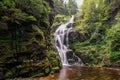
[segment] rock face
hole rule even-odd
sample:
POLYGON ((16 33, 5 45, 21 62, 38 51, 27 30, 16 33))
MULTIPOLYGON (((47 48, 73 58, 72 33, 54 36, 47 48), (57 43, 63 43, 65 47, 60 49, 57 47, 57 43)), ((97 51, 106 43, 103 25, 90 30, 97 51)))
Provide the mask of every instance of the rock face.
POLYGON ((25 77, 34 77, 46 75, 50 73, 60 69, 61 65, 58 54, 56 52, 52 43, 50 33, 50 27, 52 23, 52 20, 50 20, 51 16, 53 18, 53 17, 50 12, 51 12, 49 5, 51 6, 52 0, 49 1, 45 0, 35 0, 37 1, 31 0, 32 1, 26 0, 26 2, 22 2, 21 0, 15 0, 17 1, 11 0, 4 0, 0 2, 0 4, 3 4, 0 7, 0 49, 0 79, 6 78, 25 77), (27 3, 30 2, 29 4, 27 3))

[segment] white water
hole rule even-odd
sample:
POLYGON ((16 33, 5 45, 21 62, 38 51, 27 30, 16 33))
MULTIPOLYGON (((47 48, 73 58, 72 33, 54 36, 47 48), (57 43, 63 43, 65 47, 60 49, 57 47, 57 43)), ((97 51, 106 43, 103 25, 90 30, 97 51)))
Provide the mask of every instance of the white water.
MULTIPOLYGON (((57 49, 60 57, 63 65, 70 65, 68 61, 67 54, 67 52, 72 51, 69 47, 69 33, 74 32, 73 26, 74 20, 74 16, 71 16, 73 17, 69 20, 70 21, 65 24, 60 25, 57 29, 54 34, 55 46, 57 49)), ((75 55, 75 53, 73 53, 73 57, 76 57, 77 58, 79 63, 82 65, 83 65, 82 61, 81 60, 78 56, 75 55)), ((73 60, 73 59, 74 58, 70 59, 73 60)))

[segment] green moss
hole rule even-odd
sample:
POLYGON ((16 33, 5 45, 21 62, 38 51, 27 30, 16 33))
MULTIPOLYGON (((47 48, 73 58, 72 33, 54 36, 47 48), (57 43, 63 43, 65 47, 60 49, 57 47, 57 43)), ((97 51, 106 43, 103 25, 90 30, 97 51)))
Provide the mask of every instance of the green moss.
POLYGON ((37 1, 31 0, 3 0, 1 1, 0 2, 0 46, 0 64, 1 65, 0 68, 4 73, 4 77, 6 78, 25 77, 36 77, 46 75, 52 72, 52 67, 60 67, 59 64, 61 64, 59 59, 58 54, 55 54, 54 48, 51 42, 50 29, 50 28, 52 21, 49 20, 51 17, 50 13, 52 9, 51 8, 53 4, 51 4, 52 2, 52 0, 48 1, 44 0, 35 0, 37 1), (50 50, 50 54, 46 51, 50 50), (51 64, 54 62, 54 65, 51 64))
POLYGON ((36 73, 38 74, 33 74, 35 75, 31 76, 32 78, 42 76, 46 75, 43 73, 36 73))

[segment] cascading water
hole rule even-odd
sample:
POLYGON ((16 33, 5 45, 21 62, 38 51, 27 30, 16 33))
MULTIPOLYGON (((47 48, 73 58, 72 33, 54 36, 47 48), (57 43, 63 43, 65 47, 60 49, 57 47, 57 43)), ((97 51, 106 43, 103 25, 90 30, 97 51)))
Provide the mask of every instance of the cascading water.
POLYGON ((72 56, 74 56, 70 59, 68 59, 67 53, 71 51, 72 52, 73 52, 69 47, 69 33, 74 32, 73 25, 74 21, 74 17, 72 14, 72 18, 69 20, 70 21, 65 24, 60 25, 57 29, 54 34, 55 46, 57 49, 60 57, 63 65, 70 65, 69 62, 69 60, 74 60, 74 57, 76 57, 78 62, 82 65, 83 65, 83 63, 80 58, 76 55, 74 54, 76 53, 72 53, 72 56))

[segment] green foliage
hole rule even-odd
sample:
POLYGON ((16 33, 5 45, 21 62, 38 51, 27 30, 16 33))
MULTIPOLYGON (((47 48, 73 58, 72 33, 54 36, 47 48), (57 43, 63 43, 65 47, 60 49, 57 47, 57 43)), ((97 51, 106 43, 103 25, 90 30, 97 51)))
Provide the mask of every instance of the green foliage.
MULTIPOLYGON (((77 8, 78 10, 77 6, 77 2, 76 4, 75 0, 69 0, 69 2, 65 4, 65 10, 67 10, 68 10, 68 15, 73 15, 77 13, 77 8)), ((66 12, 67 12, 67 11, 66 11, 66 12)))
POLYGON ((53 34, 58 27, 59 26, 62 24, 66 23, 69 19, 71 17, 59 14, 55 16, 54 22, 52 26, 52 30, 53 34))
POLYGON ((54 7, 55 14, 62 13, 60 12, 64 11, 63 2, 63 0, 54 0, 54 5, 55 9, 54 7))
POLYGON ((104 66, 105 65, 109 66, 114 64, 119 64, 120 45, 120 25, 120 18, 119 13, 120 15, 120 8, 119 10, 120 3, 117 3, 120 1, 114 0, 116 1, 106 0, 88 0, 84 0, 84 2, 82 6, 80 11, 76 14, 75 29, 80 32, 79 33, 80 37, 79 35, 80 40, 76 40, 77 42, 74 41, 72 44, 72 46, 81 57, 85 63, 92 64, 100 65, 104 66))
MULTIPOLYGON (((47 51, 48 49, 51 55, 52 55, 56 53, 53 46, 51 42, 50 29, 51 23, 52 25, 52 20, 50 20, 50 14, 52 10, 51 6, 52 6, 53 1, 51 0, 1 0, 0 3, 0 72, 4 73, 3 76, 3 77, 7 78, 24 77, 33 77, 46 75, 53 71, 52 67, 54 68, 59 67, 61 67, 57 65, 61 64, 60 61, 54 61, 55 59, 59 60, 58 56, 57 54, 52 57, 53 56, 47 56, 49 55, 47 51), (51 65, 51 62, 55 62, 55 65, 51 65), (49 57, 53 58, 51 60, 53 61, 49 61, 50 58, 49 57)), ((58 70, 59 68, 55 69, 58 70)))
POLYGON ((66 3, 65 4, 64 0, 54 0, 54 4, 55 8, 54 7, 55 14, 68 15, 66 16, 76 14, 78 8, 77 7, 77 2, 76 4, 75 0, 70 0, 66 3))
POLYGON ((115 51, 117 52, 112 52, 110 58, 112 63, 116 64, 120 64, 120 52, 118 51, 119 52, 115 51))

